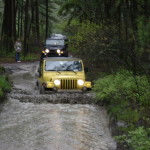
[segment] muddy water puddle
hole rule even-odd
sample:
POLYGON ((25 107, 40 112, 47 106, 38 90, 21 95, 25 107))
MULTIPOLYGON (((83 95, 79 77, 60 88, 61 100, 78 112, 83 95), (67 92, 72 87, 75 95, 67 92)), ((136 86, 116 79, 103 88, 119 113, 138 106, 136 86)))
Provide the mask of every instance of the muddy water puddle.
POLYGON ((10 78, 13 82, 13 87, 12 92, 8 94, 8 100, 3 103, 0 107, 0 149, 3 150, 116 150, 116 144, 111 135, 110 130, 108 127, 108 118, 105 108, 94 105, 92 103, 94 96, 93 94, 89 93, 84 94, 80 93, 67 93, 63 92, 54 94, 48 94, 40 95, 38 91, 34 89, 36 81, 35 75, 37 70, 38 62, 32 63, 26 63, 2 64, 11 73, 10 78))

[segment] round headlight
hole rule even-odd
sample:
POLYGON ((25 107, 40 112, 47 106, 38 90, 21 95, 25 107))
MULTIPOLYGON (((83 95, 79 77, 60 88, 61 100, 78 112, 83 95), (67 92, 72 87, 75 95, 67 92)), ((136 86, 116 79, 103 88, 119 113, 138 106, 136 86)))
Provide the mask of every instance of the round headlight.
POLYGON ((60 53, 61 52, 60 49, 57 49, 57 53, 60 53))
POLYGON ((49 53, 49 49, 46 49, 45 52, 48 53, 49 53))
POLYGON ((60 86, 60 80, 54 80, 54 84, 58 86, 59 84, 60 86))
POLYGON ((85 84, 84 83, 84 81, 80 79, 79 81, 78 79, 78 84, 81 85, 85 84))

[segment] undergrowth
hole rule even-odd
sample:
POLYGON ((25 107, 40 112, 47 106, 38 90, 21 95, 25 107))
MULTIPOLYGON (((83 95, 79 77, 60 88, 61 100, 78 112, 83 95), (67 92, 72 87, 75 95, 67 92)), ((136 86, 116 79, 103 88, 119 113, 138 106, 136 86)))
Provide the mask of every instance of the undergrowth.
POLYGON ((0 77, 0 99, 1 99, 5 96, 6 92, 10 90, 11 89, 11 85, 7 79, 7 77, 1 76, 0 77))
POLYGON ((134 75, 133 73, 126 70, 122 70, 112 75, 109 75, 103 78, 98 79, 95 83, 93 89, 95 91, 96 95, 96 102, 100 102, 106 105, 109 115, 117 122, 122 122, 123 124, 124 125, 118 128, 122 131, 123 135, 119 135, 117 139, 126 145, 130 146, 133 150, 148 150, 147 147, 150 146, 150 139, 149 134, 144 134, 146 131, 149 131, 150 121, 149 117, 150 113, 149 114, 150 104, 150 84, 148 79, 145 75, 137 76, 139 75, 134 75), (144 135, 144 137, 142 138, 138 138, 138 136, 142 136, 144 135))
MULTIPOLYGON (((40 59, 40 57, 39 54, 40 56, 39 52, 37 53, 31 53, 25 56, 24 55, 22 51, 20 54, 20 60, 24 62, 29 61, 35 61, 40 59)), ((2 63, 9 62, 15 62, 15 52, 11 52, 11 53, 6 54, 8 55, 4 54, 0 54, 0 62, 4 62, 2 63)))

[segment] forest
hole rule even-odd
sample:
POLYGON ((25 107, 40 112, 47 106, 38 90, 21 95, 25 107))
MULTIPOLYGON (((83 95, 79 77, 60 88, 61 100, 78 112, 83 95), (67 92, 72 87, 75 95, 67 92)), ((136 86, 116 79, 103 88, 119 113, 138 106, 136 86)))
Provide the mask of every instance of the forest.
POLYGON ((115 136, 119 143, 122 143, 126 149, 141 150, 148 150, 150 147, 150 66, 150 0, 10 0, 0 0, 0 36, 0 57, 12 56, 14 49, 14 43, 17 38, 20 38, 23 43, 23 55, 26 56, 33 53, 40 53, 40 49, 46 37, 50 36, 51 33, 61 33, 66 35, 69 39, 69 50, 71 54, 81 57, 86 63, 89 69, 89 74, 94 83, 93 90, 96 94, 96 98, 95 103, 105 105, 110 116, 116 122, 123 124, 122 126, 118 127, 120 131, 120 135, 115 136), (95 77, 91 73, 95 72, 95 77))

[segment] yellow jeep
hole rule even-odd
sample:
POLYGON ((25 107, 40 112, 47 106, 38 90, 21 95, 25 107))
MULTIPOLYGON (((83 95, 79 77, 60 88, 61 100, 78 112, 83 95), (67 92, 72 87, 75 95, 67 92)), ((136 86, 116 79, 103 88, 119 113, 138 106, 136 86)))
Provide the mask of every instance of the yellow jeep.
POLYGON ((91 90, 91 83, 90 81, 86 81, 85 76, 85 71, 84 66, 82 60, 78 58, 66 57, 46 57, 41 60, 39 70, 38 68, 39 76, 37 81, 37 85, 40 92, 40 94, 44 94, 47 91, 54 91, 56 92, 60 90, 73 90, 82 91, 84 92, 88 90, 91 90))

